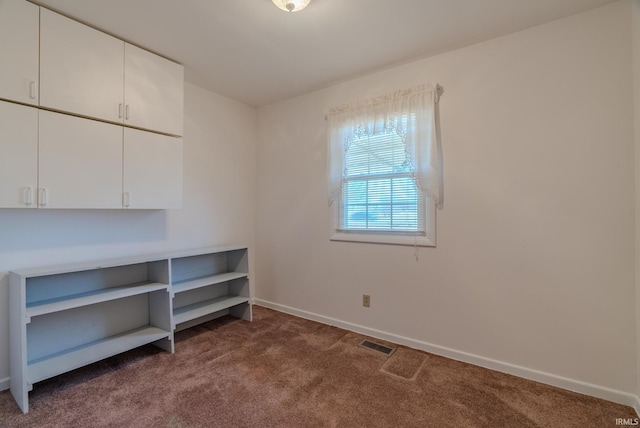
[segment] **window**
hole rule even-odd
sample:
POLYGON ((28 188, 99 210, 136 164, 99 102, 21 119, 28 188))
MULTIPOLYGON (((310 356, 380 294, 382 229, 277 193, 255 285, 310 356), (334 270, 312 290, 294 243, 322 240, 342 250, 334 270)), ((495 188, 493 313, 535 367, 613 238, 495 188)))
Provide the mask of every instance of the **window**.
MULTIPOLYGON (((437 179, 432 163, 440 161, 436 141, 433 102, 430 109, 409 108, 421 103, 399 103, 403 108, 396 108, 397 94, 387 97, 390 107, 379 100, 372 101, 369 106, 336 110, 329 117, 330 126, 329 159, 330 203, 333 207, 331 240, 342 240, 428 246, 435 246, 435 203, 441 200, 441 191, 434 194, 432 190, 437 179)), ((419 101, 425 98, 425 89, 403 94, 419 101)))
MULTIPOLYGON (((381 231, 425 234, 425 201, 411 176, 413 169, 404 149, 403 136, 393 126, 379 134, 356 136, 349 142, 350 146, 345 155, 345 169, 340 214, 340 231, 381 231)), ((416 121, 413 117, 408 120, 416 121)))

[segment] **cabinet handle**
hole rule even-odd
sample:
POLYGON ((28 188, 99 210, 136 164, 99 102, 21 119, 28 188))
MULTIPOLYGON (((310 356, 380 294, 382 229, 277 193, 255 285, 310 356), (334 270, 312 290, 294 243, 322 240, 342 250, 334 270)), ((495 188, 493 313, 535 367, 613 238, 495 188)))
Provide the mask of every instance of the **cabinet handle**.
POLYGON ((48 201, 47 200, 48 195, 47 194, 47 189, 45 188, 41 188, 39 193, 39 205, 44 207, 45 206, 46 206, 48 201))
POLYGON ((34 81, 30 81, 29 84, 29 97, 32 99, 36 99, 36 82, 34 81))
POLYGON ((125 208, 128 208, 130 205, 130 193, 128 192, 124 192, 123 195, 123 204, 125 208))
POLYGON ((118 116, 120 119, 123 118, 123 105, 121 102, 119 105, 119 111, 118 116))
POLYGON ((129 120, 129 105, 126 105, 125 110, 125 119, 128 120, 129 120))
POLYGON ((32 187, 26 187, 24 190, 24 196, 23 194, 24 204, 27 206, 31 206, 33 203, 33 191, 32 187))

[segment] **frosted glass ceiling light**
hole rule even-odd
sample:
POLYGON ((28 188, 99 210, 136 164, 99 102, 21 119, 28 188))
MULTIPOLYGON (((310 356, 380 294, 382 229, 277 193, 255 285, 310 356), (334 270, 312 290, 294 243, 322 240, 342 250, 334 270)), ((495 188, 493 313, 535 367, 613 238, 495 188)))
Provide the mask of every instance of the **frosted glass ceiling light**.
POLYGON ((272 0, 275 5, 279 8, 285 11, 292 12, 296 12, 301 10, 305 8, 309 4, 310 0, 272 0))

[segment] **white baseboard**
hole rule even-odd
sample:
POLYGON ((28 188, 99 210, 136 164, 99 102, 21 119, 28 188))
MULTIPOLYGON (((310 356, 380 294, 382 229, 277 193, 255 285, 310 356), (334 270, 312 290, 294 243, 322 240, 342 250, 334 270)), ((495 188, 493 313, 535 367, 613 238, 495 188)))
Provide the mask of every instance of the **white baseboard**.
POLYGON ((8 390, 10 387, 10 378, 6 377, 8 378, 0 379, 0 391, 8 390))
POLYGON ((291 307, 260 299, 252 299, 255 304, 303 318, 338 327, 361 334, 417 349, 463 362, 550 385, 575 392, 607 400, 632 407, 640 416, 640 398, 636 395, 593 384, 548 373, 448 348, 382 331, 351 323, 291 307))

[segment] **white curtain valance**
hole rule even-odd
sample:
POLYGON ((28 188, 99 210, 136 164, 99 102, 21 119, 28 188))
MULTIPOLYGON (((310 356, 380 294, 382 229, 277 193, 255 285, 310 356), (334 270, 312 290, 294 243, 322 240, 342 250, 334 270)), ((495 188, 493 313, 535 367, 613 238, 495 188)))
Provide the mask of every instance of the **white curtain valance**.
POLYGON ((341 197, 342 187, 345 176, 344 158, 353 139, 368 135, 376 135, 389 132, 395 132, 402 137, 405 148, 405 156, 412 169, 412 176, 417 187, 435 202, 436 206, 441 209, 444 201, 443 170, 443 162, 439 131, 438 102, 443 89, 440 85, 423 85, 414 88, 397 91, 391 94, 350 105, 332 108, 327 115, 329 144, 328 145, 328 169, 329 201, 330 205, 341 197))

